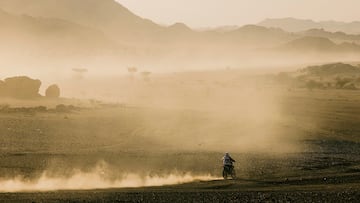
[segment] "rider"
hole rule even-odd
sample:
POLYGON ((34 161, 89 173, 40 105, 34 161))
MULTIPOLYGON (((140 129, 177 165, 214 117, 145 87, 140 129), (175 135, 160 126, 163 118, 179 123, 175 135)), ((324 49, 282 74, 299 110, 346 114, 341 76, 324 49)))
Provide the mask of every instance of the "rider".
POLYGON ((232 158, 229 154, 227 151, 222 159, 223 161, 223 166, 226 167, 234 168, 233 167, 233 162, 235 162, 234 158, 233 160, 232 158))

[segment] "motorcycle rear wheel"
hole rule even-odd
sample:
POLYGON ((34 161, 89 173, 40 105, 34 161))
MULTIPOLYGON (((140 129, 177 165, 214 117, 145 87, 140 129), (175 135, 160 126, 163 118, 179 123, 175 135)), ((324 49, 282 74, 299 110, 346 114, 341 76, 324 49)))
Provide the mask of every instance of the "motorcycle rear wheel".
POLYGON ((235 169, 233 169, 231 175, 232 179, 235 180, 237 178, 236 175, 235 169))
POLYGON ((224 180, 227 180, 228 175, 226 171, 224 169, 223 171, 223 175, 222 173, 224 180))

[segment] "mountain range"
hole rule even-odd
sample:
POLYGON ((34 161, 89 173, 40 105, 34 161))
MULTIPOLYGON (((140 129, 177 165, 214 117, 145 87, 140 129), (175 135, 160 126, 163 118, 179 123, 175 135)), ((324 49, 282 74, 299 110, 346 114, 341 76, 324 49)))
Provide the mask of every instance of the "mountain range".
POLYGON ((284 45, 283 48, 288 51, 307 52, 311 51, 314 52, 326 53, 326 52, 330 53, 343 52, 360 52, 360 46, 354 43, 342 42, 344 43, 337 44, 327 38, 321 37, 307 36, 292 41, 284 45))
MULTIPOLYGON (((22 45, 28 45, 27 48, 45 49, 49 52, 59 50, 66 49, 66 52, 76 52, 77 49, 81 47, 86 49, 88 53, 92 51, 107 50, 115 48, 114 42, 105 36, 101 31, 71 22, 59 19, 41 18, 37 18, 25 15, 18 16, 4 12, 5 11, 0 10, 0 22, 1 26, 0 41, 3 46, 7 44, 18 44, 21 49, 27 47, 22 45)), ((79 51, 80 55, 84 50, 79 51)), ((11 47, 16 48, 16 45, 11 47)))
POLYGON ((299 32, 298 34, 300 35, 318 37, 328 38, 330 39, 337 42, 353 42, 360 43, 360 34, 347 34, 343 32, 330 32, 323 29, 311 29, 303 32, 299 32))
POLYGON ((322 21, 318 22, 311 20, 307 20, 292 18, 279 18, 277 19, 267 19, 263 21, 258 24, 260 26, 278 28, 280 28, 289 32, 300 32, 305 31, 311 29, 324 29, 331 32, 343 32, 351 34, 360 34, 360 21, 348 22, 350 23, 335 21, 322 21))
POLYGON ((0 35, 1 51, 0 55, 7 60, 6 65, 16 63, 21 60, 12 60, 25 58, 23 65, 34 63, 38 65, 40 61, 48 61, 44 66, 54 65, 60 61, 72 67, 83 65, 88 66, 119 66, 127 64, 143 65, 148 64, 155 66, 197 66, 206 64, 219 65, 252 63, 260 56, 264 60, 277 60, 282 61, 282 53, 293 53, 305 55, 310 51, 323 54, 330 53, 332 58, 336 52, 340 58, 346 54, 360 51, 359 47, 360 35, 343 32, 332 32, 325 29, 316 29, 304 30, 306 23, 299 23, 299 28, 290 28, 299 32, 290 31, 269 22, 276 22, 267 20, 257 25, 249 25, 227 29, 217 29, 198 31, 191 29, 183 23, 176 23, 170 26, 161 26, 147 19, 141 18, 113 0, 0 0, 0 21, 2 28, 0 35))

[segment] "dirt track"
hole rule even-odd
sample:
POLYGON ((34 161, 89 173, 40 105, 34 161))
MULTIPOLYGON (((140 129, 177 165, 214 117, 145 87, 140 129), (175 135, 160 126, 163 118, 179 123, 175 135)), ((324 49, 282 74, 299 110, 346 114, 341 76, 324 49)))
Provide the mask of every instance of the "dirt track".
MULTIPOLYGON (((273 202, 357 202, 360 197, 360 176, 359 111, 358 100, 349 95, 343 99, 333 100, 333 96, 342 97, 322 92, 307 92, 303 100, 292 96, 283 109, 290 118, 275 126, 283 133, 288 147, 294 142, 303 151, 277 154, 240 152, 231 154, 237 161, 235 167, 240 181, 220 181, 198 182, 181 185, 131 189, 110 189, 104 190, 41 192, 29 193, 0 193, 0 202, 273 202), (322 125, 313 125, 313 120, 308 118, 318 118, 322 125), (311 105, 317 108, 306 108, 311 105)), ((17 113, 0 113, 0 130, 2 134, 0 150, 0 165, 1 179, 10 180, 19 176, 31 181, 36 180, 46 171, 57 177, 71 178, 75 170, 86 172, 96 167, 99 161, 106 163, 106 167, 109 177, 121 178, 123 174, 131 172, 141 175, 156 175, 170 174, 174 171, 198 174, 209 174, 217 178, 221 170, 219 166, 222 152, 211 150, 212 145, 203 141, 205 135, 211 142, 218 143, 216 138, 196 131, 198 125, 207 125, 206 114, 189 111, 179 113, 178 111, 149 109, 101 109, 65 115, 61 114, 43 113, 32 115, 17 113), (150 122, 154 116, 165 122, 170 117, 177 118, 174 125, 194 126, 180 129, 196 129, 172 135, 173 127, 168 131, 161 131, 163 122, 150 122), (173 143, 179 148, 172 151, 173 143), (197 149, 192 151, 187 149, 197 149)), ((223 129, 223 123, 205 130, 210 133, 215 129, 223 129)), ((236 129, 237 123, 230 124, 227 129, 236 129)), ((270 151, 278 149, 279 145, 273 145, 270 151)), ((354 94, 351 92, 341 92, 341 94, 354 94)), ((229 133, 225 131, 221 138, 229 133)), ((296 95, 305 94, 297 91, 296 95)))
POLYGON ((212 191, 200 192, 196 191, 188 192, 126 192, 107 192, 91 192, 87 193, 83 192, 77 192, 59 193, 54 195, 50 194, 25 194, 17 195, 17 197, 12 196, 8 196, 1 201, 5 202, 35 202, 357 202, 360 197, 359 191, 349 191, 345 192, 341 191, 303 191, 281 192, 252 192, 230 191, 212 191))
POLYGON ((329 177, 325 180, 320 178, 299 179, 280 181, 255 181, 251 180, 221 181, 196 182, 187 184, 172 186, 157 187, 130 189, 116 189, 100 190, 78 191, 66 191, 35 193, 8 193, 0 194, 0 201, 3 202, 357 202, 360 198, 360 175, 348 175, 346 176, 339 176, 329 177))

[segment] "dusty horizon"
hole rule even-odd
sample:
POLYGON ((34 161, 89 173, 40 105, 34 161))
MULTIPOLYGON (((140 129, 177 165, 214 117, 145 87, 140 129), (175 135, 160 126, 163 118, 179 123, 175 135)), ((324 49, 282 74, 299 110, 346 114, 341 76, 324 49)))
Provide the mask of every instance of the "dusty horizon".
POLYGON ((115 0, 119 3, 141 17, 149 19, 159 24, 166 25, 171 25, 178 22, 183 23, 193 28, 199 28, 229 26, 242 26, 248 24, 257 24, 266 19, 271 18, 296 18, 305 20, 322 21, 332 21, 351 22, 360 21, 360 15, 357 8, 360 8, 360 2, 356 0, 348 0, 344 1, 336 0, 329 1, 323 0, 314 1, 308 0, 298 1, 276 0, 265 1, 259 0, 228 0, 224 3, 216 0, 199 0, 195 1, 187 0, 182 1, 170 0, 157 0, 153 1, 137 0, 115 0), (346 10, 348 12, 338 12, 346 10))

